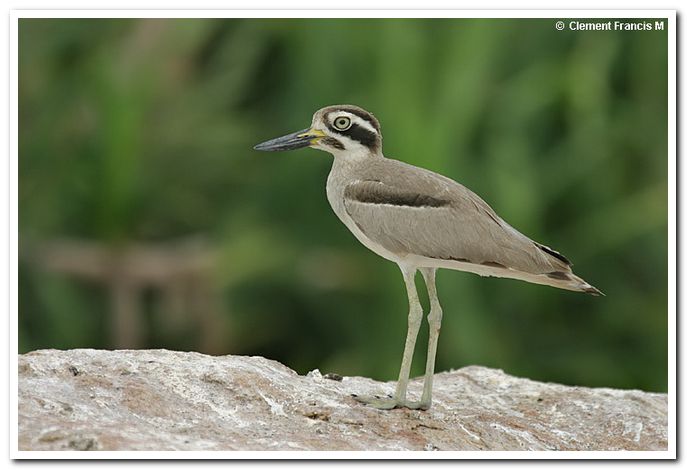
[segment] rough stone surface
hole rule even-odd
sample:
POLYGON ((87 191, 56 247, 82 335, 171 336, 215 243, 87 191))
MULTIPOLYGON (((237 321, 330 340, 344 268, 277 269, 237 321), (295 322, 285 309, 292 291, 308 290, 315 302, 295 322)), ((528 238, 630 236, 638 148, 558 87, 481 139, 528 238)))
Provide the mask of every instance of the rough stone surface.
MULTIPOLYGON (((99 350, 42 350, 19 356, 19 450, 610 450, 667 450, 667 395, 610 389, 594 389, 536 382, 507 375, 501 371, 474 366, 435 375, 435 403, 429 411, 399 409, 388 411, 374 410, 356 402, 350 394, 390 394, 394 383, 381 383, 362 377, 323 376, 316 370, 303 377, 280 363, 259 357, 227 356, 215 357, 195 353, 148 350, 103 351, 99 350)), ((422 387, 420 380, 411 382, 410 396, 418 396, 422 387)))

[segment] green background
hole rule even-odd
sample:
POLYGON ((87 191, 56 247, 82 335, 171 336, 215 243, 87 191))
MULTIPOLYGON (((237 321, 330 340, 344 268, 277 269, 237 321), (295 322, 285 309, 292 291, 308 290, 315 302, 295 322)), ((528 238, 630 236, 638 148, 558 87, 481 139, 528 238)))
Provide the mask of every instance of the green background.
MULTIPOLYGON (((215 316, 201 328, 195 308, 182 306, 173 317, 159 289, 143 285, 138 300, 141 326, 130 334, 141 338, 136 347, 194 350, 216 354, 265 355, 304 373, 312 369, 393 381, 398 373, 407 322, 406 295, 399 269, 361 246, 330 210, 323 191, 332 156, 311 149, 270 155, 251 150, 258 142, 307 127, 315 110, 329 104, 354 103, 376 114, 383 126, 385 155, 446 174, 481 195, 505 220, 532 238, 562 252, 575 263, 575 272, 607 294, 601 298, 514 281, 441 270, 436 281, 445 313, 436 364, 439 371, 477 363, 535 379, 571 384, 667 391, 667 32, 557 32, 554 19, 229 19, 167 20, 21 19, 19 29, 19 352, 42 348, 126 348, 112 338, 112 289, 107 284, 49 269, 37 245, 63 239, 124 250, 141 243, 153 248, 191 237, 204 240, 213 250, 211 273, 203 288, 215 302, 215 316)), ((422 325, 412 375, 423 374, 427 324, 422 325)))

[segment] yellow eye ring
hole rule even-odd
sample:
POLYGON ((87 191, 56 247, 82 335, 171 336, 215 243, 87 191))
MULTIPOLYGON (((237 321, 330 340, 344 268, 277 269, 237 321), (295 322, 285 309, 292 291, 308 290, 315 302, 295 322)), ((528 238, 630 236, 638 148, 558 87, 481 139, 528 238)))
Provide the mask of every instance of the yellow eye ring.
POLYGON ((351 120, 349 117, 345 116, 340 116, 336 118, 335 119, 333 123, 334 127, 338 130, 344 131, 350 128, 352 124, 351 120))

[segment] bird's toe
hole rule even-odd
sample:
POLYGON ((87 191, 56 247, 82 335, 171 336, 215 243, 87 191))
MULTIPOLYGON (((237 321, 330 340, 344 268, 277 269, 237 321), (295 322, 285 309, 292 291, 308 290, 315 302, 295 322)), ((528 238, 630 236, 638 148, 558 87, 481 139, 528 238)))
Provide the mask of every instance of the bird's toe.
POLYGON ((388 410, 396 408, 406 408, 414 410, 428 410, 430 407, 430 403, 426 401, 420 401, 416 402, 405 400, 398 400, 393 397, 384 397, 364 395, 353 395, 353 398, 357 401, 368 406, 378 409, 384 410, 388 410))
POLYGON ((357 401, 368 406, 372 407, 377 409, 388 410, 398 407, 399 405, 398 401, 394 398, 373 396, 365 395, 359 395, 352 397, 357 401))

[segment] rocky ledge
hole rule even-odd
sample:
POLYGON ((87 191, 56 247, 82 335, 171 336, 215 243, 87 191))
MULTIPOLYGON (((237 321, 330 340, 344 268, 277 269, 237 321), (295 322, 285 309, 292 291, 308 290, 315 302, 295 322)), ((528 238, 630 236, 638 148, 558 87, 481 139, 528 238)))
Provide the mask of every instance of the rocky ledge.
MULTIPOLYGON (((161 350, 41 350, 19 356, 19 450, 460 450, 667 450, 667 395, 631 390, 573 387, 513 377, 501 371, 474 366, 436 374, 434 403, 429 412, 403 409, 381 411, 359 404, 350 394, 391 394, 394 383, 380 383, 367 378, 324 375, 315 370, 303 377, 278 362, 258 357, 232 356, 213 357, 196 353, 161 350)), ((408 389, 412 397, 421 391, 421 380, 414 380, 408 389)))

